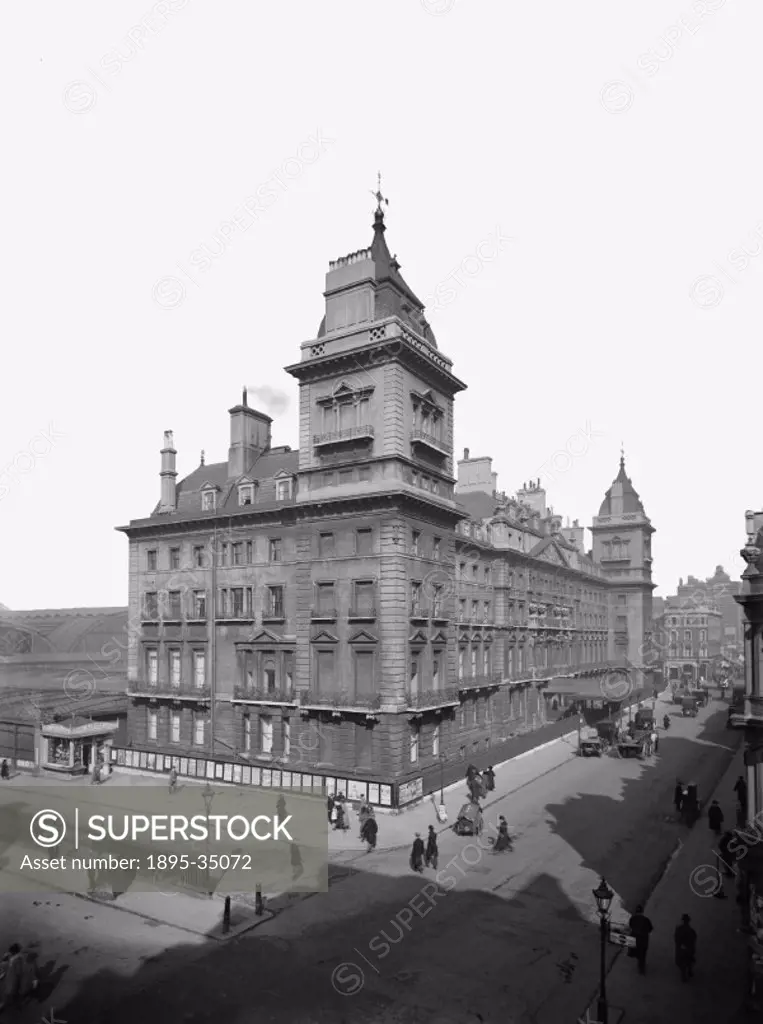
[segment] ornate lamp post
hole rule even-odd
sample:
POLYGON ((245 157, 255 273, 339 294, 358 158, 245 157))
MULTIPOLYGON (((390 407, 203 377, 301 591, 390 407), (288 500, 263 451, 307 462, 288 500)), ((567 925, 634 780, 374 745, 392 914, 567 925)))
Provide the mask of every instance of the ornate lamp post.
POLYGON ((606 949, 608 930, 609 909, 615 893, 608 887, 606 881, 602 878, 597 888, 592 891, 595 899, 600 920, 600 991, 597 1006, 597 1024, 608 1024, 608 1010, 606 994, 606 949))
POLYGON ((437 810, 437 815, 440 822, 447 822, 447 811, 444 802, 444 768, 447 759, 445 753, 440 753, 439 758, 441 779, 440 798, 439 808, 437 810))

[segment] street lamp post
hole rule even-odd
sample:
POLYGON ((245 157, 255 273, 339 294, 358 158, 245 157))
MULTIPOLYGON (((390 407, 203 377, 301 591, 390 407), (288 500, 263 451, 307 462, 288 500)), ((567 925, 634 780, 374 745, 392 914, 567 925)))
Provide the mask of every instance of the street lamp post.
POLYGON ((608 887, 606 881, 602 878, 597 888, 592 891, 595 899, 600 920, 600 989, 597 1007, 597 1024, 608 1024, 608 1010, 606 992, 606 949, 608 930, 608 919, 610 906, 614 895, 613 891, 608 887))
POLYGON ((208 782, 202 792, 202 797, 204 802, 206 815, 206 847, 205 868, 206 886, 209 897, 213 894, 209 891, 210 887, 210 874, 209 861, 210 857, 209 850, 209 820, 211 808, 215 793, 208 782))
POLYGON ((447 822, 447 813, 444 802, 444 768, 446 761, 446 756, 444 753, 440 753, 439 757, 441 778, 440 799, 439 807, 437 810, 437 815, 440 822, 447 822))

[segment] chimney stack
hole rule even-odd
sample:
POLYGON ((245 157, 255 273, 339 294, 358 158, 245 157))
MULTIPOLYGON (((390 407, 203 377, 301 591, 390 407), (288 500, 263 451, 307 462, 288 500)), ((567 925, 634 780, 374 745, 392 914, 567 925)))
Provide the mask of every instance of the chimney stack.
POLYGON ((243 388, 242 403, 230 409, 230 443, 228 459, 228 479, 239 478, 249 473, 259 456, 271 447, 271 430, 272 418, 249 407, 247 397, 247 389, 243 388))
POLYGON ((177 476, 176 467, 176 451, 174 447, 173 431, 164 431, 164 446, 161 452, 161 470, 160 474, 161 488, 160 512, 173 512, 177 509, 176 490, 176 480, 177 476))
POLYGON ((464 452, 463 456, 464 460, 468 460, 469 459, 470 449, 468 448, 464 448, 464 452))

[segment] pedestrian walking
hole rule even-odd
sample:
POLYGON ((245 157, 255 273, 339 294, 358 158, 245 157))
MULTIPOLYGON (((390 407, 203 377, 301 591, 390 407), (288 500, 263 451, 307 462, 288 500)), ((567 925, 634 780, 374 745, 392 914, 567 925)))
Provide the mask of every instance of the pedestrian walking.
POLYGON ((651 732, 651 742, 653 751, 656 755, 658 753, 659 739, 656 729, 651 732))
POLYGON ((682 982, 686 982, 693 977, 694 965, 696 958, 696 950, 697 934, 691 926, 691 919, 688 914, 684 914, 680 925, 676 927, 674 933, 675 961, 681 973, 682 982))
POLYGON ((178 776, 176 769, 173 767, 169 774, 169 791, 170 797, 176 791, 178 776))
POLYGON ((742 775, 740 775, 734 787, 734 791, 737 795, 738 804, 740 809, 746 811, 747 805, 747 785, 746 781, 742 775))
POLYGON ((438 860, 439 854, 438 852, 437 837, 434 826, 430 825, 429 828, 425 852, 425 863, 427 867, 432 867, 436 872, 438 865, 438 860))
POLYGON ((9 948, 6 958, 6 969, 4 978, 3 997, 0 1003, 0 1011, 13 1007, 18 1007, 21 999, 21 985, 23 969, 23 960, 21 947, 18 943, 14 943, 9 948))
POLYGON ((409 864, 412 870, 419 873, 423 873, 425 850, 424 843, 419 833, 416 833, 412 847, 409 864))
POLYGON ((361 827, 360 837, 362 841, 366 842, 367 846, 367 852, 372 852, 376 847, 378 831, 378 824, 374 816, 367 816, 361 827))
POLYGON ((8 780, 10 777, 10 772, 8 763, 7 759, 3 759, 0 768, 0 777, 4 780, 8 780))
POLYGON ((726 877, 733 877, 733 872, 731 866, 731 855, 729 851, 729 847, 734 837, 731 831, 727 830, 723 835, 719 843, 719 854, 721 862, 723 866, 723 872, 726 877))
POLYGON ((493 851, 497 853, 506 851, 512 849, 511 839, 508 832, 508 824, 504 816, 500 814, 499 819, 499 832, 498 837, 494 844, 493 851))
POLYGON ((327 799, 327 813, 328 823, 331 824, 334 820, 334 808, 335 802, 333 796, 329 795, 327 799))
POLYGON ((283 795, 281 794, 277 802, 277 814, 280 821, 284 821, 287 816, 287 812, 285 800, 283 795))
POLYGON ((717 800, 713 800, 708 810, 708 820, 709 828, 715 833, 720 835, 722 825, 724 818, 723 813, 719 805, 717 800))
POLYGON ((677 779, 674 791, 674 805, 677 813, 680 815, 682 810, 684 789, 683 783, 677 779))
POLYGON ((636 939, 635 951, 639 973, 646 974, 646 960, 649 942, 649 936, 653 930, 653 926, 650 920, 644 915, 643 907, 638 905, 635 913, 630 919, 629 925, 631 933, 636 939))
POLYGON ((489 766, 486 770, 484 774, 485 783, 487 791, 490 792, 495 789, 495 775, 493 767, 489 766))

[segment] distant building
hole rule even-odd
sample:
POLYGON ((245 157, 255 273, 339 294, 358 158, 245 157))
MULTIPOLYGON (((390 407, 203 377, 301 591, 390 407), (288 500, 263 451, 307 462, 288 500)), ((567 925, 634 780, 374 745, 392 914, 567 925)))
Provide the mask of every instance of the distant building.
POLYGON ((718 608, 721 614, 720 635, 721 651, 729 659, 743 653, 743 612, 735 598, 741 591, 741 584, 739 580, 733 581, 720 564, 712 577, 702 581, 690 575, 684 584, 681 580, 677 589, 677 597, 685 604, 699 604, 708 603, 718 608))
POLYGON ((269 786, 323 787, 383 806, 401 806, 463 774, 468 759, 506 756, 513 737, 545 725, 544 686, 559 675, 601 677, 617 658, 641 665, 651 623, 651 525, 625 471, 624 460, 593 524, 593 555, 584 553, 583 527, 563 527, 537 484, 522 488, 514 499, 498 494, 489 459, 463 459, 454 478, 454 398, 464 387, 434 339, 421 303, 400 274, 400 265, 387 249, 383 213, 377 210, 371 246, 330 263, 325 289, 326 310, 316 337, 302 344, 300 361, 286 368, 299 384, 300 451, 272 445, 270 418, 248 406, 247 393, 231 410, 228 461, 201 465, 178 483, 173 434, 166 432, 161 457, 161 500, 150 515, 121 528, 129 539, 129 640, 130 750, 120 751, 120 764, 148 770, 174 764, 182 774, 269 786))
POLYGON ((666 598, 665 610, 658 621, 658 629, 662 642, 666 678, 669 683, 695 684, 702 681, 709 681, 713 678, 721 656, 722 640, 722 615, 716 604, 701 601, 694 603, 685 598, 666 598))

